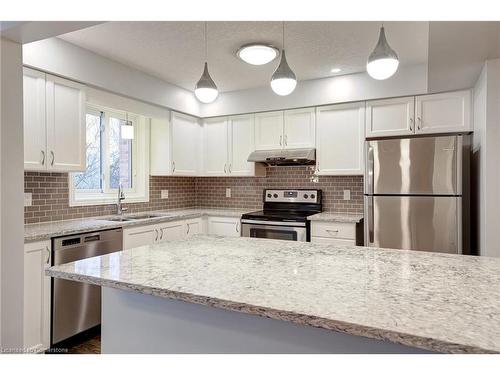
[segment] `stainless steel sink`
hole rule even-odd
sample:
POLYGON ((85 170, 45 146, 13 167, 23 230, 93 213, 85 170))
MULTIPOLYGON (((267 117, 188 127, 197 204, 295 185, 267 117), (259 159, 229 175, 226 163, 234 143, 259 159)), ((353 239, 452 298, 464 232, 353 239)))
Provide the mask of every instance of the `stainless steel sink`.
POLYGON ((123 222, 139 220, 147 219, 151 218, 168 217, 173 215, 161 213, 152 213, 150 214, 137 214, 135 215, 133 214, 125 216, 118 216, 108 217, 102 220, 118 222, 123 222))
POLYGON ((130 221, 134 220, 134 219, 126 217, 109 217, 111 218, 102 219, 107 221, 122 222, 130 221))

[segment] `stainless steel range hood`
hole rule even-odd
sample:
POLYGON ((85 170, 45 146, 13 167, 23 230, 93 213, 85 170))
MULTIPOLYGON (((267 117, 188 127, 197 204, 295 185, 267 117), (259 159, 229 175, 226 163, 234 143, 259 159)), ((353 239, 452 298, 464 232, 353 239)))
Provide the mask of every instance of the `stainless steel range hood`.
POLYGON ((282 150, 284 149, 272 150, 258 150, 251 153, 248 158, 248 162, 256 162, 274 166, 304 165, 315 164, 315 148, 308 148, 306 149, 290 149, 282 150))

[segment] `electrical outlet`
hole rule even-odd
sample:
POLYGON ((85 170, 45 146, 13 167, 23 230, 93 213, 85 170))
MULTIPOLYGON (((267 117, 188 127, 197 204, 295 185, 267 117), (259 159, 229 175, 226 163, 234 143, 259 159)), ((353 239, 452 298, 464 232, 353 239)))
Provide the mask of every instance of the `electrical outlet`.
POLYGON ((231 190, 230 188, 226 188, 226 198, 231 198, 231 190))
POLYGON ((343 200, 350 200, 351 198, 350 190, 343 190, 343 200))
POLYGON ((24 206, 27 207, 32 206, 32 193, 24 193, 24 206))
POLYGON ((168 199, 168 192, 170 191, 166 190, 161 190, 161 199, 168 199))

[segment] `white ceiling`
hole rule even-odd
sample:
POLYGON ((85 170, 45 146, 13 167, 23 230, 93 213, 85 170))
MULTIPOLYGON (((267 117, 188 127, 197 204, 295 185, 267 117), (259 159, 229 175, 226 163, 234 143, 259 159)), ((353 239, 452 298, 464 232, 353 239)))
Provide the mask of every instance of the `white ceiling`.
MULTIPOLYGON (((142 71, 189 90, 193 89, 202 72, 204 57, 204 22, 108 22, 60 36, 62 39, 106 57, 142 71)), ((285 41, 288 61, 299 81, 332 76, 331 69, 337 67, 342 69, 341 75, 364 71, 367 57, 377 42, 380 23, 376 22, 286 22, 285 41)), ((251 42, 266 42, 281 48, 282 22, 260 22, 208 22, 208 52, 209 70, 220 91, 229 91, 266 86, 277 64, 276 60, 264 66, 253 66, 240 61, 234 54, 241 45, 251 42)), ((399 56, 401 65, 411 65, 427 62, 428 46, 428 22, 385 22, 384 26, 389 43, 399 56)))

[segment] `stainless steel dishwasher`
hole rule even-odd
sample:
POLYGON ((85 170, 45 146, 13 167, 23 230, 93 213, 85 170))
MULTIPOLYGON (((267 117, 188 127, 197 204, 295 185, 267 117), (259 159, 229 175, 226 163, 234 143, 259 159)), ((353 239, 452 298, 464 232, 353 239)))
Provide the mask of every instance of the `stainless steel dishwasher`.
MULTIPOLYGON (((52 324, 51 345, 56 344, 79 333, 101 324, 101 288, 98 286, 77 282, 58 279, 52 279, 52 324)), ((121 228, 109 230, 61 237, 52 239, 53 258, 53 265, 63 264, 122 250, 123 233, 121 228)), ((96 258, 96 265, 100 260, 96 258)))

